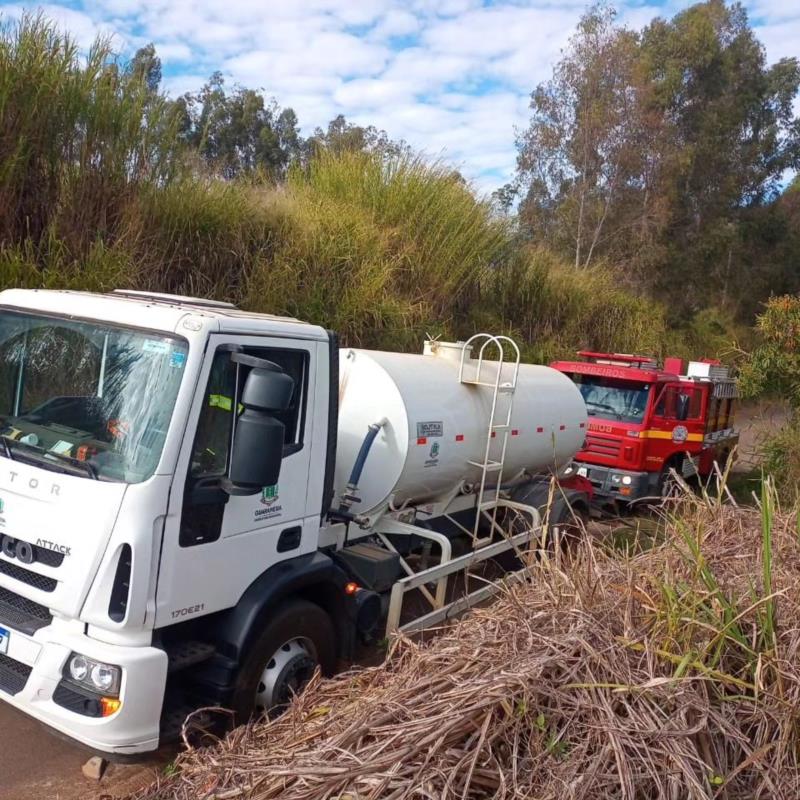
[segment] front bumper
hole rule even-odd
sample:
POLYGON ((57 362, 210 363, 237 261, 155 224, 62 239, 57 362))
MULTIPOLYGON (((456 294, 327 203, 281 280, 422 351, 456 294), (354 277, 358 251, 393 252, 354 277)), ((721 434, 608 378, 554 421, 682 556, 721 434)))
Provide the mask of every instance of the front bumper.
POLYGON ((573 473, 586 478, 592 485, 594 492, 594 499, 627 503, 652 495, 651 477, 650 473, 633 471, 579 462, 572 463, 573 473), (630 483, 614 482, 611 476, 617 476, 621 478, 630 478, 630 483))
POLYGON ((120 755, 146 752, 156 749, 159 743, 159 725, 167 673, 167 657, 165 651, 150 647, 131 647, 104 643, 84 635, 84 624, 54 619, 50 625, 29 636, 0 621, 0 625, 10 632, 7 654, 0 656, 0 699, 57 731, 93 750, 120 755), (58 705, 52 698, 62 678, 62 672, 69 655, 74 651, 104 662, 119 665, 123 672, 120 694, 121 708, 109 717, 89 717, 58 705))

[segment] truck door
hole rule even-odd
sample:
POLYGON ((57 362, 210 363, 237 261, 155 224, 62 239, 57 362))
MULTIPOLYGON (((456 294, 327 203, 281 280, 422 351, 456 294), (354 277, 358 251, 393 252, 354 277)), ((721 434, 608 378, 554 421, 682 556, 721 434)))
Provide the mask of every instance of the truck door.
POLYGON ((322 342, 241 336, 212 336, 178 462, 166 520, 156 604, 156 627, 160 627, 234 606, 254 579, 276 562, 314 551, 317 546, 326 456, 327 422, 328 345, 322 342), (294 380, 294 390, 288 409, 275 415, 284 425, 285 433, 279 482, 253 495, 240 496, 227 494, 221 487, 228 470, 236 416, 240 413, 236 399, 240 394, 249 368, 230 359, 234 351, 276 363, 294 380))
MULTIPOLYGON (((654 409, 650 429, 646 432, 649 439, 654 440, 650 446, 651 456, 647 460, 654 464, 652 456, 658 456, 660 462, 667 462, 671 456, 681 453, 697 451, 703 439, 703 394, 700 388, 676 384, 663 385, 655 400, 654 409)), ((693 469, 687 467, 690 475, 693 469)))

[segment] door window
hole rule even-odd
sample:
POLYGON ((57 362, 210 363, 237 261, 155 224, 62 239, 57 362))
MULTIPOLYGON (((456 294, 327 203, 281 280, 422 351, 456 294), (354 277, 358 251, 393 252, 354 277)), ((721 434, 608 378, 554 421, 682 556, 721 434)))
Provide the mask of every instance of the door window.
POLYGON ((668 385, 662 390, 655 407, 655 416, 667 419, 676 419, 687 420, 700 418, 702 406, 702 394, 700 388, 674 386, 668 385), (682 409, 686 409, 684 413, 680 413, 682 409))
MULTIPOLYGON (((239 401, 249 368, 231 361, 231 347, 221 347, 215 353, 203 399, 192 449, 184 495, 179 540, 181 546, 193 546, 214 541, 220 538, 225 507, 230 498, 221 486, 221 479, 227 474, 235 419, 243 410, 239 401)), ((275 363, 294 379, 294 390, 288 407, 285 411, 272 414, 284 424, 285 433, 283 457, 302 450, 304 441, 309 362, 309 352, 305 350, 247 347, 236 351, 275 363)))
MULTIPOLYGON (((193 447, 190 469, 190 477, 220 477, 226 474, 235 417, 243 410, 240 406, 234 410, 233 406, 241 393, 248 370, 230 360, 230 350, 220 349, 216 353, 213 361, 193 447)), ((308 352, 304 350, 283 350, 268 348, 244 348, 244 353, 276 363, 294 379, 294 392, 289 406, 286 411, 272 414, 285 426, 284 456, 302 449, 305 420, 305 399, 307 387, 308 352)))

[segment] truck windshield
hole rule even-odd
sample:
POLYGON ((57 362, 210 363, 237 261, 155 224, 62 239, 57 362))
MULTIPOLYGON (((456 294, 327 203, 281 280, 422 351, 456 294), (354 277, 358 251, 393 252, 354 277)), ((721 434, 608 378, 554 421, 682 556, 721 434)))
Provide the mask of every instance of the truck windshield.
POLYGON ((641 423, 644 417, 650 392, 651 385, 600 376, 573 374, 573 379, 578 386, 587 407, 587 413, 592 416, 629 423, 641 423))
POLYGON ((144 481, 154 473, 162 451, 189 349, 184 339, 104 324, 0 310, 0 455, 49 469, 97 479, 132 483, 144 481))

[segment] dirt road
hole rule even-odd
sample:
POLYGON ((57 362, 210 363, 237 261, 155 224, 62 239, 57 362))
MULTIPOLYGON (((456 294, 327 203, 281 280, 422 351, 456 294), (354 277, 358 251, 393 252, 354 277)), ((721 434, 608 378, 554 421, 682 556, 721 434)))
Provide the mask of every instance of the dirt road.
POLYGON ((749 471, 757 468, 760 462, 759 451, 765 438, 788 422, 789 416, 788 408, 783 403, 765 402, 747 404, 739 408, 736 414, 736 420, 735 424, 740 433, 740 439, 736 471, 749 471))
POLYGON ((102 797, 121 796, 150 782, 158 770, 162 769, 171 754, 163 754, 140 764, 126 765, 109 765, 104 777, 99 783, 85 779, 80 768, 92 754, 77 746, 55 737, 42 726, 4 703, 0 703, 0 800, 98 800, 102 797))

